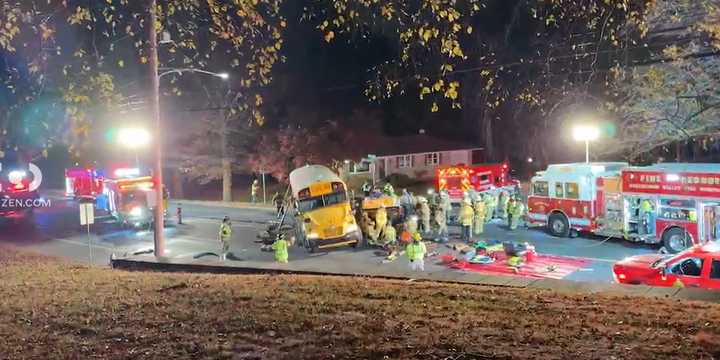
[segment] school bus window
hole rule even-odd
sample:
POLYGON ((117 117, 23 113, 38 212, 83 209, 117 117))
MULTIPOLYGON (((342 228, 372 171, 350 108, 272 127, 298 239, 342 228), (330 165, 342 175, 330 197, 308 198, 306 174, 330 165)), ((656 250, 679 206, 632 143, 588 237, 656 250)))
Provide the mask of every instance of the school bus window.
POLYGON ((565 183, 565 197, 571 199, 578 199, 579 197, 579 193, 578 184, 576 183, 565 183))
POLYGON ((533 195, 538 196, 548 196, 549 189, 548 182, 544 181, 538 181, 534 183, 533 184, 533 195))
POLYGON ((563 184, 561 183, 556 183, 555 186, 555 197, 560 198, 564 198, 563 184))

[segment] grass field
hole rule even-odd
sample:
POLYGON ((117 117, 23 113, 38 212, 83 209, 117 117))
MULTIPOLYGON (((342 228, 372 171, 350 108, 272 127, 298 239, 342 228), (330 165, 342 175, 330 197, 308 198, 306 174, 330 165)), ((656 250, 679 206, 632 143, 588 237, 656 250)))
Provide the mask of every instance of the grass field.
POLYGON ((0 247, 0 359, 86 359, 99 358, 122 359, 330 359, 511 359, 708 359, 720 357, 720 305, 637 298, 557 295, 550 292, 418 282, 299 276, 240 276, 133 273, 76 265, 0 247))

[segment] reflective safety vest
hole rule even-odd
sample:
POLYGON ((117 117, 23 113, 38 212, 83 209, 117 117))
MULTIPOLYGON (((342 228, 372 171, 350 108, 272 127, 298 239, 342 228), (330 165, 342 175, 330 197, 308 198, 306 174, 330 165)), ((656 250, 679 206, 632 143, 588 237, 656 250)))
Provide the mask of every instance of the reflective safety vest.
POLYGON ((275 257, 277 261, 287 261, 288 257, 288 246, 287 241, 283 239, 278 239, 280 240, 277 240, 273 243, 272 248, 275 252, 275 257))
POLYGON ((462 225, 465 226, 472 226, 474 214, 474 212, 471 206, 467 204, 464 204, 461 209, 460 214, 460 220, 462 225))
POLYGON ((417 242, 413 242, 408 245, 406 249, 406 254, 409 260, 422 260, 424 257, 427 250, 425 244, 421 241, 417 242))
POLYGON ((640 207, 640 210, 644 212, 650 212, 652 211, 652 207, 649 201, 647 200, 643 200, 640 207))
POLYGON ((230 225, 225 223, 222 223, 220 226, 219 236, 223 239, 230 237, 232 233, 232 229, 230 225))

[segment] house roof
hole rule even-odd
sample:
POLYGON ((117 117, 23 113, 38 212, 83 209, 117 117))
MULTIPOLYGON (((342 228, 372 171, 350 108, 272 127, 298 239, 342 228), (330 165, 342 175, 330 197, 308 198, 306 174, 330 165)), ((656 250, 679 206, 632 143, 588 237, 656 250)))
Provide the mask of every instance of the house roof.
POLYGON ((424 153, 448 151, 482 149, 479 147, 465 142, 448 140, 438 138, 422 134, 397 137, 376 137, 373 146, 368 148, 368 152, 379 157, 388 156, 424 153))

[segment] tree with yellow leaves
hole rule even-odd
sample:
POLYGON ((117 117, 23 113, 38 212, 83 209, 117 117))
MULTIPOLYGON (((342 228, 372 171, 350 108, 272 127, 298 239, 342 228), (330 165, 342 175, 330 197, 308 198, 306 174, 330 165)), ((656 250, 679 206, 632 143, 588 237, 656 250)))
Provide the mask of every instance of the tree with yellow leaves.
MULTIPOLYGON (((11 106, 18 111, 45 92, 61 93, 55 100, 65 107, 73 146, 82 146, 88 142, 90 132, 105 113, 112 112, 121 98, 121 90, 131 88, 142 89, 149 55, 146 40, 148 31, 156 31, 161 42, 160 63, 162 68, 207 68, 217 57, 222 57, 234 81, 242 87, 255 122, 261 124, 264 120, 254 93, 272 81, 272 69, 283 59, 280 53, 283 43, 282 35, 286 22, 280 14, 281 0, 266 0, 190 1, 174 0, 158 1, 158 23, 149 25, 148 9, 144 1, 115 0, 95 1, 63 0, 9 0, 0 5, 0 53, 14 61, 5 63, 3 85, 17 98, 11 106)), ((172 74, 167 92, 182 93, 182 81, 172 74)), ((0 115, 8 119, 14 116, 12 110, 0 115)), ((42 119, 48 123, 59 119, 42 119)))

